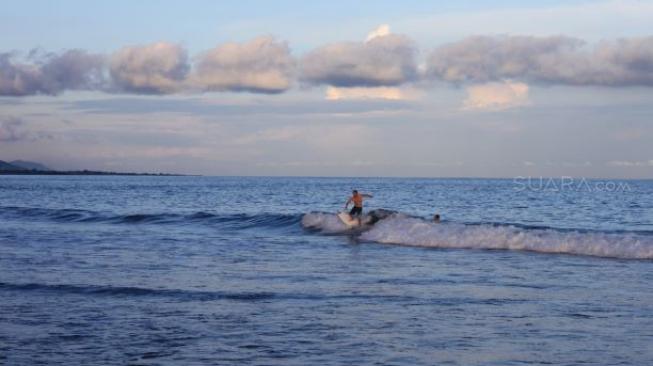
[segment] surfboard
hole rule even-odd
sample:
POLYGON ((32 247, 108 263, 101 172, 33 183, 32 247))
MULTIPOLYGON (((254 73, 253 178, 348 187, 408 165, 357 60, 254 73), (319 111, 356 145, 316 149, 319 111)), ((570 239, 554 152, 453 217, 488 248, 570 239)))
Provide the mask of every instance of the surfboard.
POLYGON ((338 212, 337 216, 346 226, 350 228, 359 226, 359 220, 356 218, 352 218, 348 213, 344 212, 338 212))

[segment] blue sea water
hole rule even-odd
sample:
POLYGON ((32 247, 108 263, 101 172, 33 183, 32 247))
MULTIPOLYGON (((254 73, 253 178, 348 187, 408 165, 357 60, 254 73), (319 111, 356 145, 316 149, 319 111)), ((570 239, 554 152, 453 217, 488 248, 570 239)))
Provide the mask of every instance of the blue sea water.
POLYGON ((2 176, 0 184, 0 365, 301 365, 652 365, 653 359, 653 181, 614 181, 346 178, 267 178, 72 176, 2 176), (353 187, 375 195, 366 202, 366 210, 385 209, 395 212, 374 225, 360 230, 348 230, 335 218, 353 187), (440 224, 429 221, 435 212, 443 216, 440 224))

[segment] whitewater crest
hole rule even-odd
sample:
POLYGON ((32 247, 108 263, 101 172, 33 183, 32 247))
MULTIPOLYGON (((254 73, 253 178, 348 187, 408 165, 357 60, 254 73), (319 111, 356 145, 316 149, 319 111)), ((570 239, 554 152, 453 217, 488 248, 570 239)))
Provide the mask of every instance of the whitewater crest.
MULTIPOLYGON (((419 218, 395 213, 383 218, 376 223, 357 233, 360 241, 434 248, 451 248, 529 251, 547 253, 559 253, 629 259, 653 259, 653 236, 639 233, 619 233, 568 231, 537 228, 527 228, 511 225, 445 223, 435 223, 419 218)), ((303 216, 302 225, 325 233, 334 234, 348 232, 346 227, 331 213, 310 213, 303 216)))
POLYGON ((406 217, 406 216, 391 210, 381 209, 377 209, 371 211, 362 217, 363 227, 355 229, 348 228, 334 213, 322 212, 313 212, 303 215, 301 222, 302 226, 305 228, 316 230, 328 234, 348 233, 365 231, 372 227, 373 224, 390 217, 406 217))

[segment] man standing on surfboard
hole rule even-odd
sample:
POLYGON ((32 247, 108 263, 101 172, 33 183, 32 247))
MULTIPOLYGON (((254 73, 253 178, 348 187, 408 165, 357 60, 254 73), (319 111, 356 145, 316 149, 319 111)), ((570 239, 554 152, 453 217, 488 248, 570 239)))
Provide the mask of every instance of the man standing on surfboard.
POLYGON ((352 196, 348 200, 345 205, 345 210, 347 210, 349 204, 353 202, 353 206, 349 213, 353 220, 354 216, 358 217, 359 224, 360 226, 360 216, 362 215, 363 205, 363 198, 372 198, 373 196, 369 194, 361 194, 356 190, 352 190, 352 196))

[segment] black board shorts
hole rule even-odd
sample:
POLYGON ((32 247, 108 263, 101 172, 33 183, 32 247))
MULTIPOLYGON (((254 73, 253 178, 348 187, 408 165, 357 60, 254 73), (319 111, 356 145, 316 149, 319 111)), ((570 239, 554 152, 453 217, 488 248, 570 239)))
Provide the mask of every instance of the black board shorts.
POLYGON ((352 216, 358 216, 362 215, 362 207, 359 207, 353 206, 349 213, 352 216))

